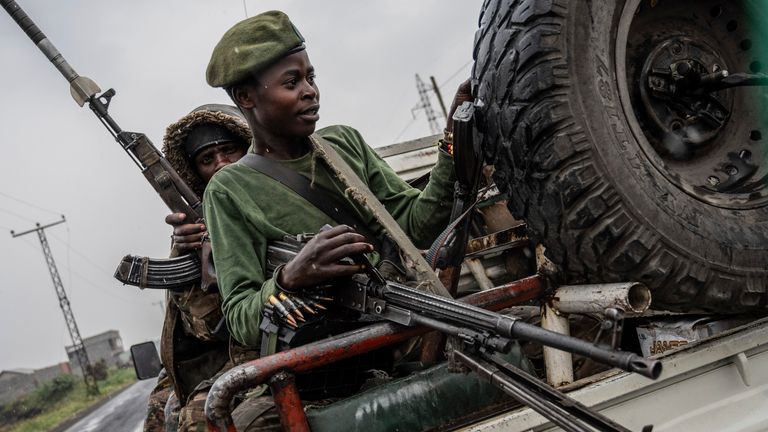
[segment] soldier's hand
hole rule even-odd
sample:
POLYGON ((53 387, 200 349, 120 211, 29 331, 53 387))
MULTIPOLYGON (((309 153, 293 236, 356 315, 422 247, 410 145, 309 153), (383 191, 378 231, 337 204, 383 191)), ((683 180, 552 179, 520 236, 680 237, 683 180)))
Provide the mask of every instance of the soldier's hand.
POLYGON ((351 264, 340 262, 343 258, 373 251, 373 245, 367 242, 364 236, 357 233, 350 227, 346 225, 339 225, 328 230, 322 231, 312 238, 291 261, 286 264, 278 275, 278 284, 286 290, 293 291, 306 287, 315 286, 335 277, 349 276, 364 271, 364 266, 360 264, 351 264))
POLYGON ((452 119, 453 115, 457 108, 465 102, 471 102, 474 100, 473 96, 471 92, 471 81, 472 80, 468 79, 461 83, 458 88, 453 100, 449 113, 447 120, 446 128, 449 132, 453 132, 453 123, 452 119))
POLYGON ((206 226, 200 223, 188 224, 183 223, 186 215, 182 213, 171 213, 165 219, 166 223, 174 227, 172 236, 173 246, 180 254, 191 252, 201 248, 203 240, 207 234, 206 226))

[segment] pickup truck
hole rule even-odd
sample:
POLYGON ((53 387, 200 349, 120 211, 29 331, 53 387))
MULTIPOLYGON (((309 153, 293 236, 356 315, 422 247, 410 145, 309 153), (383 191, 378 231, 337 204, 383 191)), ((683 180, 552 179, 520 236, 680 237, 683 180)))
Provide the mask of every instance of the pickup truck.
MULTIPOLYGON (((765 409, 768 380, 768 321, 763 314, 736 315, 664 313, 648 310, 644 315, 632 317, 631 321, 647 323, 645 327, 656 331, 653 335, 636 327, 623 336, 635 340, 638 347, 640 335, 647 336, 644 353, 662 361, 663 367, 660 378, 653 380, 616 369, 604 370, 558 388, 572 397, 634 431, 653 424, 653 431, 760 431, 768 428, 768 413, 765 409), (669 331, 670 323, 683 323, 685 330, 669 331), (712 323, 724 323, 720 327, 712 323)), ((517 407, 450 429, 468 431, 543 431, 556 429, 549 421, 528 407, 517 407)), ((428 171, 437 151, 428 144, 434 138, 428 137, 421 140, 380 148, 379 152, 405 179, 413 179, 428 171)), ((500 267, 499 255, 512 253, 520 244, 520 238, 510 244, 498 246, 495 256, 481 256, 483 271, 494 287, 506 282, 509 271, 500 267)), ((478 289, 479 283, 465 264, 462 271, 462 292, 478 289)), ((496 214, 503 214, 503 209, 495 209, 496 214)), ((508 215, 502 223, 511 223, 508 215)))
MULTIPOLYGON (((551 383, 562 392, 630 430, 674 431, 678 430, 747 431, 764 430, 768 422, 768 412, 763 410, 768 374, 764 373, 768 347, 767 319, 761 313, 722 314, 693 311, 686 313, 648 309, 624 318, 621 346, 662 362, 662 374, 655 380, 616 369, 584 367, 566 382, 551 383)), ((366 391, 323 408, 311 407, 306 409, 307 420, 312 430, 359 430, 367 431, 406 430, 521 431, 558 430, 551 422, 531 408, 523 406, 473 375, 449 374, 445 362, 412 375, 366 391)), ((474 232, 461 270, 459 296, 490 290, 531 278, 536 271, 536 247, 527 236, 526 226, 507 211, 507 198, 493 187, 477 210, 482 220, 482 232, 474 232), (488 234, 488 226, 497 230, 488 234)), ((419 185, 437 158, 436 135, 380 148, 376 151, 406 180, 419 185)), ((505 310, 532 322, 538 322, 548 298, 544 297, 524 305, 505 310)), ((610 321, 603 315, 593 312, 586 320, 593 323, 610 321)), ((540 355, 532 348, 534 364, 540 355)), ((595 338, 594 331, 579 336, 595 338)), ((572 314, 569 320, 578 322, 578 314, 572 314)))

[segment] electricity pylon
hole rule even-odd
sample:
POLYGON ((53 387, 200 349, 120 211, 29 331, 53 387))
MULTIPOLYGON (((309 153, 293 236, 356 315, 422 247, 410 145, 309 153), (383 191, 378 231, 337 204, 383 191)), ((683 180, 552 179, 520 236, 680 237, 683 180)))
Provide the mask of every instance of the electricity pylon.
POLYGON ((12 237, 15 238, 33 232, 37 232, 48 267, 57 295, 71 338, 73 345, 73 352, 81 368, 87 391, 91 394, 98 394, 99 390, 97 384, 88 356, 66 294, 53 257, 44 231, 45 229, 65 222, 64 216, 62 214, 62 220, 43 226, 37 223, 36 228, 19 233, 11 232, 12 237))
POLYGON ((440 134, 442 131, 437 121, 434 109, 432 107, 428 93, 429 90, 418 74, 416 74, 416 85, 420 98, 420 102, 415 109, 422 109, 424 110, 432 132, 434 134, 440 134))

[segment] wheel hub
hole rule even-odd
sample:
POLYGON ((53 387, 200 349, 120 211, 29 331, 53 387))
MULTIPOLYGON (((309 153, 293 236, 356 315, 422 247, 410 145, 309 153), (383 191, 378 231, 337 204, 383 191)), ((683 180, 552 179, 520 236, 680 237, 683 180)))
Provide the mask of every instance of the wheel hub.
POLYGON ((677 160, 689 159, 695 156, 696 152, 706 146, 723 128, 729 117, 733 98, 729 92, 722 92, 699 95, 694 94, 697 85, 703 80, 710 79, 723 71, 726 62, 708 44, 685 37, 672 37, 661 42, 649 54, 643 66, 640 81, 640 93, 647 122, 653 126, 648 137, 654 147, 661 153, 677 160))
POLYGON ((646 157, 665 178, 687 194, 707 204, 730 209, 756 208, 768 205, 768 151, 763 137, 764 129, 768 123, 767 92, 768 75, 762 74, 763 57, 768 51, 768 18, 764 9, 756 9, 750 4, 712 0, 681 0, 653 5, 639 0, 627 0, 617 35, 617 67, 619 71, 619 94, 631 129, 646 157))

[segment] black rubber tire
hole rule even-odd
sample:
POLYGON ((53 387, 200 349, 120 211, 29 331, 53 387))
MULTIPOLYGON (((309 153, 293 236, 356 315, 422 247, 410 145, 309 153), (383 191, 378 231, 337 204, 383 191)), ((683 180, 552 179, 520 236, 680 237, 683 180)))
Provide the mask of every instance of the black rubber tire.
POLYGON ((618 22, 625 0, 485 0, 475 41, 473 79, 479 109, 478 130, 486 146, 489 160, 496 168, 495 179, 501 190, 509 193, 511 213, 527 222, 533 240, 545 245, 547 257, 557 265, 562 283, 633 281, 645 282, 652 290, 655 307, 676 310, 699 309, 722 312, 735 312, 765 308, 768 283, 768 207, 741 210, 725 209, 706 204, 681 191, 652 166, 632 132, 620 104, 614 55, 618 22))

